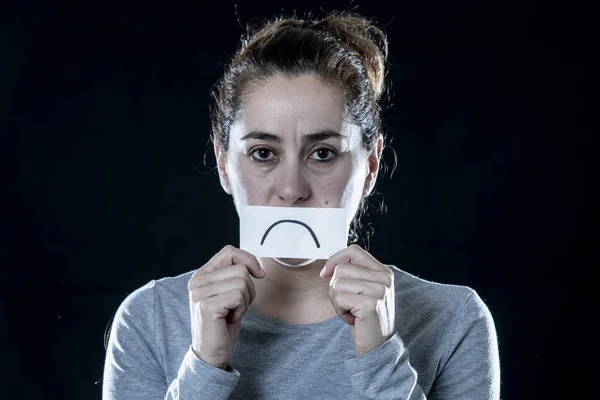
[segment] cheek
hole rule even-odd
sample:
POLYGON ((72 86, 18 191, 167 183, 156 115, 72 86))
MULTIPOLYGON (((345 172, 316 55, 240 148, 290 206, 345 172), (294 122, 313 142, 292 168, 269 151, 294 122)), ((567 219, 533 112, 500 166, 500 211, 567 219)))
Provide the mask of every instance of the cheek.
POLYGON ((232 194, 237 204, 257 205, 264 204, 264 199, 268 196, 269 190, 269 177, 262 173, 258 170, 250 165, 244 165, 249 162, 241 158, 231 163, 229 167, 229 173, 231 184, 232 194))
POLYGON ((321 188, 319 197, 325 199, 325 204, 330 207, 351 208, 353 204, 360 200, 362 189, 364 182, 361 182, 360 174, 356 173, 357 170, 355 166, 348 163, 343 165, 328 177, 325 184, 321 188))
POLYGON ((359 174, 355 174, 350 177, 348 182, 343 193, 342 200, 342 207, 347 208, 353 208, 357 207, 360 202, 362 196, 363 190, 364 180, 360 179, 359 174))

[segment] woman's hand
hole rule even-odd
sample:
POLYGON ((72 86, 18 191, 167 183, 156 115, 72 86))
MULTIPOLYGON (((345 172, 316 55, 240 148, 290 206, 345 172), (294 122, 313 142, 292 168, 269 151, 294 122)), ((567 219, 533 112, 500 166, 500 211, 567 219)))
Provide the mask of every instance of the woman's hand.
POLYGON ((218 368, 225 369, 230 360, 236 340, 240 332, 242 318, 254 300, 256 294, 253 282, 250 275, 258 279, 263 278, 265 274, 256 258, 252 254, 229 245, 225 247, 203 266, 195 271, 188 283, 189 298, 191 317, 192 349, 200 359, 218 368))
POLYGON ((330 256, 321 273, 321 277, 325 279, 331 277, 329 288, 329 297, 337 313, 351 327, 351 333, 355 343, 355 351, 357 356, 364 354, 382 344, 394 334, 395 306, 394 275, 392 270, 379 262, 367 252, 357 245, 352 245, 330 256))

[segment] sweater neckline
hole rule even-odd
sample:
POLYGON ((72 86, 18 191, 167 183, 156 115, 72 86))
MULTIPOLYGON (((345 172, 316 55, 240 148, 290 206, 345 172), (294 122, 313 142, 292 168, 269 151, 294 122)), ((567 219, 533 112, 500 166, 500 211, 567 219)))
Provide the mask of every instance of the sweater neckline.
POLYGON ((316 331, 330 330, 340 325, 340 323, 345 324, 343 320, 337 316, 331 318, 320 322, 305 324, 297 324, 279 320, 277 320, 266 315, 260 313, 251 306, 248 309, 248 313, 261 324, 270 328, 282 331, 298 333, 313 333, 316 331))

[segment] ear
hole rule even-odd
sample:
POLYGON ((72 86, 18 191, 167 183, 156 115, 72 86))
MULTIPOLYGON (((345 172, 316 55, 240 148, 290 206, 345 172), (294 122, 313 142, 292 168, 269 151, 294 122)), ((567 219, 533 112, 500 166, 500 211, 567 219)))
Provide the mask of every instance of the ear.
POLYGON ((221 185, 224 190, 227 194, 231 195, 231 191, 229 178, 226 170, 227 152, 221 150, 217 142, 215 140, 214 148, 215 156, 217 163, 217 167, 221 185))
POLYGON ((373 149, 370 153, 368 157, 368 166, 363 195, 365 198, 369 196, 375 185, 378 173, 380 162, 383 146, 383 136, 379 135, 373 149))

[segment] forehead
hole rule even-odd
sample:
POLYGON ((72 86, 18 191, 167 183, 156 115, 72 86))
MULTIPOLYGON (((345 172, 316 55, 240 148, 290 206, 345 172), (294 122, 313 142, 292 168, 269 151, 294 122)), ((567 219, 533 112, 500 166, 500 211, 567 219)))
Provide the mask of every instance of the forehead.
POLYGON ((247 132, 257 130, 273 132, 282 135, 307 133, 327 129, 338 132, 343 132, 345 123, 344 118, 344 97, 341 90, 325 83, 313 75, 303 75, 295 78, 272 77, 259 86, 254 88, 246 95, 240 116, 243 131, 247 132))

